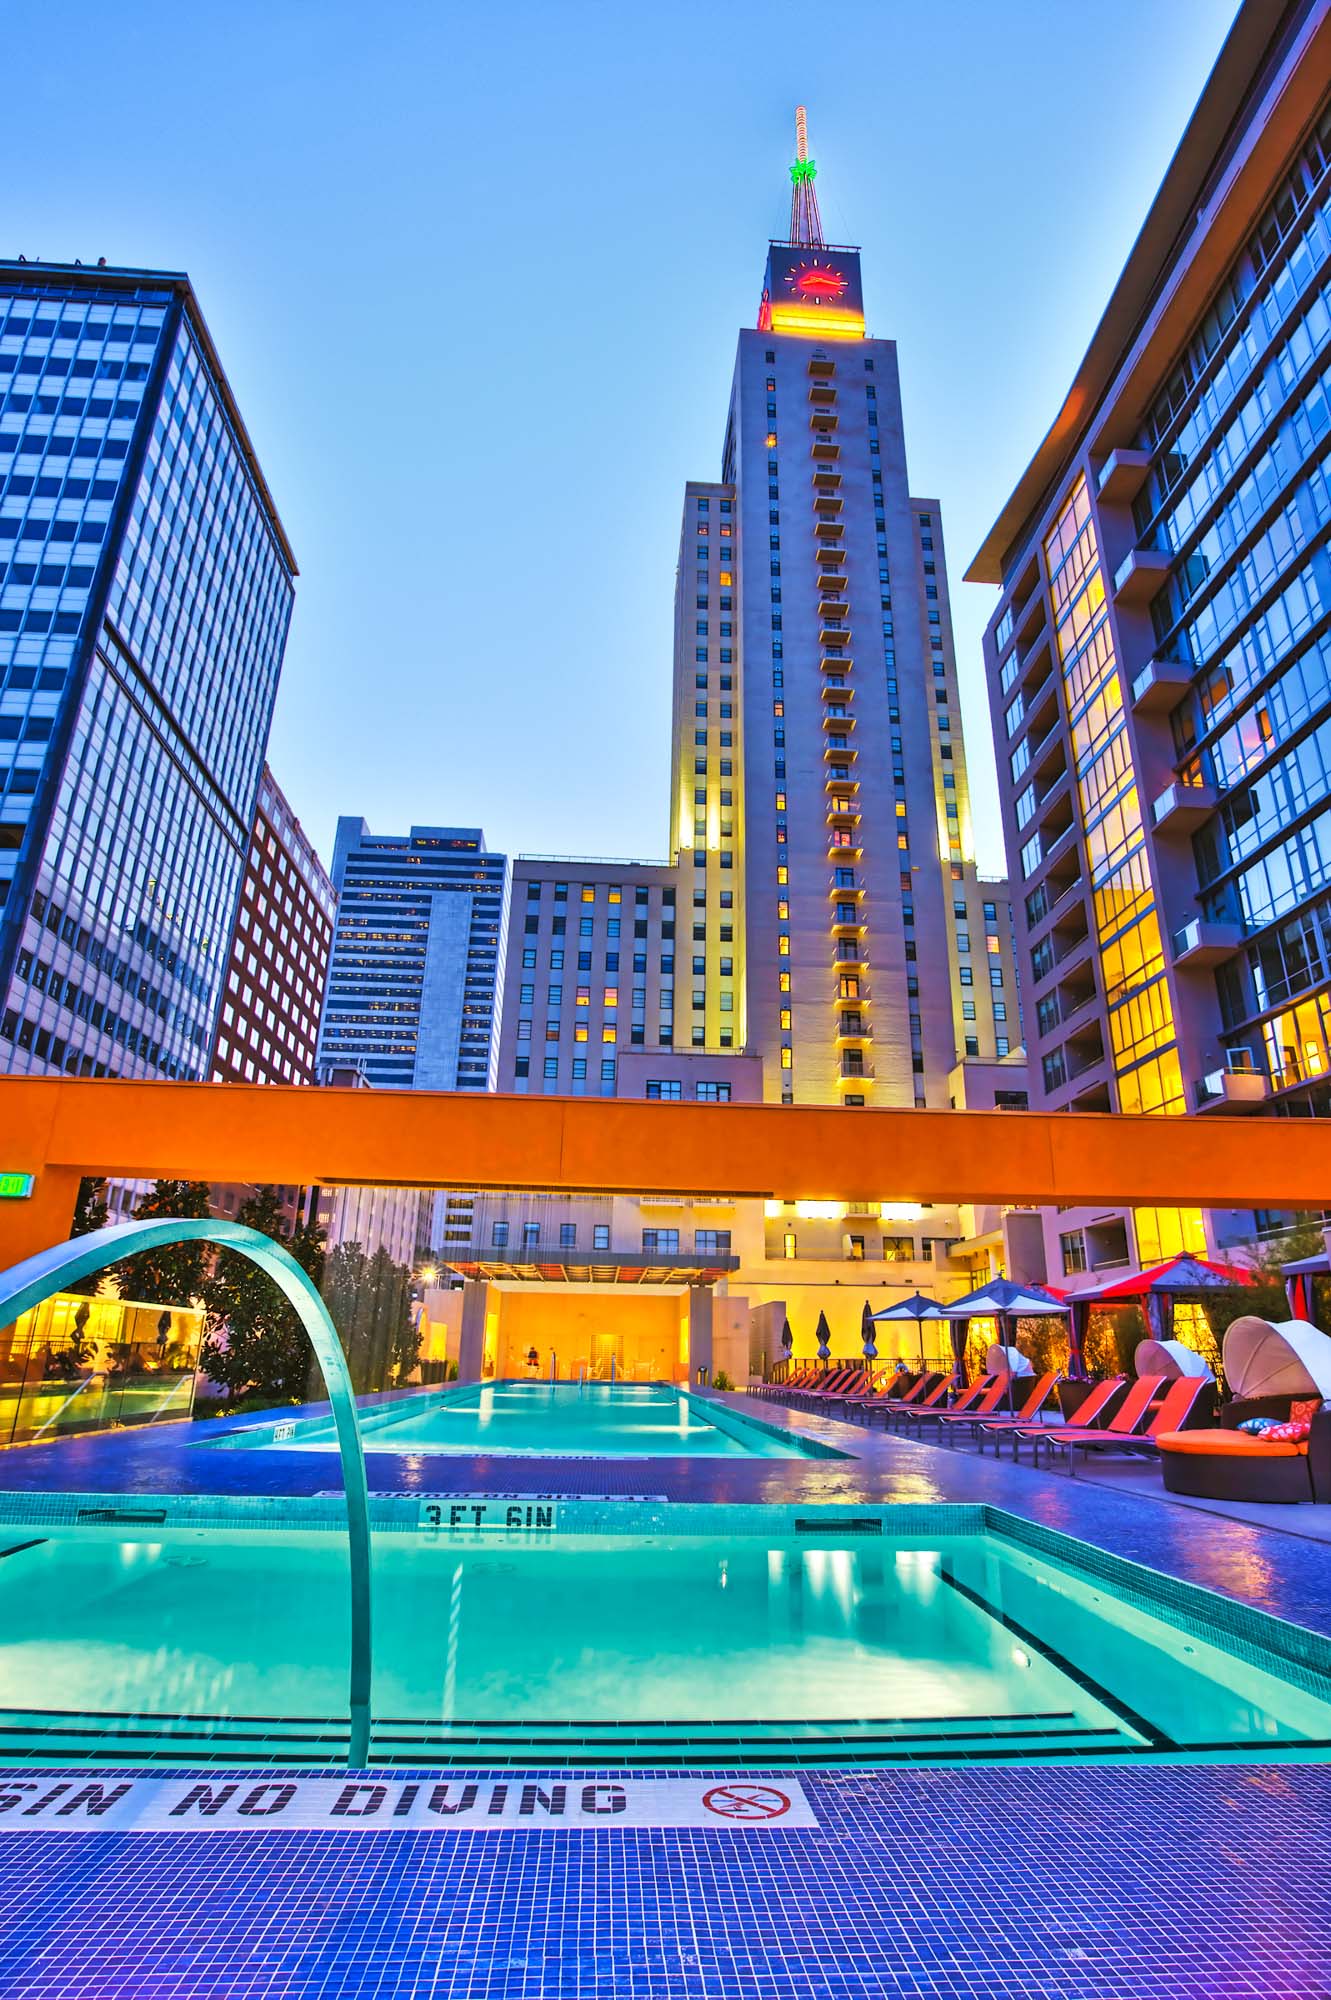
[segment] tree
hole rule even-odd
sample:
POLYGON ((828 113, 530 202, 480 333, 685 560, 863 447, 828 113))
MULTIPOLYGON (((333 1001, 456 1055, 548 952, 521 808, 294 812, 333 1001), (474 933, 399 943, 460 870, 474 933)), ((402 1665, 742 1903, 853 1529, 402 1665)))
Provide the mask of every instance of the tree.
POLYGON ((419 1356, 420 1332, 411 1310, 411 1274, 407 1267, 394 1261, 382 1245, 368 1258, 358 1241, 338 1245, 326 1256, 322 1293, 342 1343, 356 1393, 374 1392, 407 1379, 419 1356))
MULTIPOLYGON (((192 1241, 140 1252, 111 1268, 111 1274, 123 1299, 166 1306, 183 1306, 201 1296, 211 1257, 209 1245, 192 1241)), ((135 1207, 135 1218, 203 1218, 210 1214, 209 1188, 206 1182, 159 1179, 135 1207)))
MULTIPOLYGON (((99 1230, 107 1224, 106 1181, 100 1178, 84 1177, 80 1181, 70 1232, 71 1239, 99 1230)), ((65 1287, 68 1292, 85 1296, 93 1296, 97 1291, 105 1274, 98 1272, 65 1287)))
MULTIPOLYGON (((307 1333, 296 1311, 269 1276, 240 1254, 221 1246, 202 1290, 208 1329, 200 1359, 208 1377, 226 1389, 231 1400, 243 1394, 271 1402, 302 1401, 307 1393, 312 1356, 307 1333)), ((317 1285, 322 1270, 324 1238, 318 1224, 302 1223, 289 1233, 275 1189, 262 1186, 239 1210, 236 1220, 284 1245, 317 1285)))

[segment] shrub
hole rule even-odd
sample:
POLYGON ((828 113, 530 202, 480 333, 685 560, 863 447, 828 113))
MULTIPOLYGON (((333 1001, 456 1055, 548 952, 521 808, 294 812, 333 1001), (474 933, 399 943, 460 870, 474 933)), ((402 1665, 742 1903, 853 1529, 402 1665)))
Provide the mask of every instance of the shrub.
POLYGON ((713 1378, 712 1387, 718 1391, 725 1392, 734 1390, 734 1384, 725 1370, 717 1370, 713 1378))

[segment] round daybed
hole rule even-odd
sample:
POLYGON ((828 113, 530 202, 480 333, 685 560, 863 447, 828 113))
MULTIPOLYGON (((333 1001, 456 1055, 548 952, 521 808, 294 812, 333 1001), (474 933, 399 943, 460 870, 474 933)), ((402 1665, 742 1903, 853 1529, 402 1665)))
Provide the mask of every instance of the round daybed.
POLYGON ((1275 1325, 1250 1315, 1233 1322, 1224 1338, 1224 1364, 1231 1398, 1222 1407, 1219 1427, 1166 1433, 1157 1439, 1164 1486, 1170 1491, 1194 1497, 1253 1502, 1331 1501, 1331 1339, 1305 1321, 1290 1321, 1275 1325), (1253 1419, 1268 1418, 1287 1424, 1296 1405, 1307 1412, 1308 1434, 1300 1438, 1271 1438, 1239 1428, 1253 1419))

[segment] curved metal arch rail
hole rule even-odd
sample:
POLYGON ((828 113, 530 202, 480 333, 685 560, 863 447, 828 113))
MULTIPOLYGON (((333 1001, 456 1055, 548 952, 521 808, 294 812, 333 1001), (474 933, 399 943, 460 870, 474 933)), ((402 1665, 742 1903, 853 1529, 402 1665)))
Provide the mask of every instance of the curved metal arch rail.
POLYGON ((53 1294, 135 1253, 198 1240, 229 1249, 247 1258, 273 1280, 295 1310, 309 1338, 332 1408, 346 1498, 349 1537, 351 1637, 349 1691, 349 1768, 363 1768, 369 1756, 371 1680, 371 1600, 368 1486, 353 1389, 338 1334, 321 1296, 308 1276, 281 1245, 259 1232, 223 1219, 161 1218, 110 1226, 49 1248, 0 1273, 0 1326, 8 1325, 53 1294))

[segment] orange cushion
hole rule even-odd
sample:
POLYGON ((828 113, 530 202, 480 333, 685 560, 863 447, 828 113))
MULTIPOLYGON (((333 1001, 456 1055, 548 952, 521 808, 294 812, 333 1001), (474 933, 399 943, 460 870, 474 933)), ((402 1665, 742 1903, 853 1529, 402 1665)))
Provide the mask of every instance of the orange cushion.
POLYGON ((1308 1454, 1307 1442, 1267 1442, 1251 1434, 1232 1429, 1214 1428, 1161 1434, 1155 1441, 1161 1450, 1195 1455, 1288 1457, 1308 1454))

